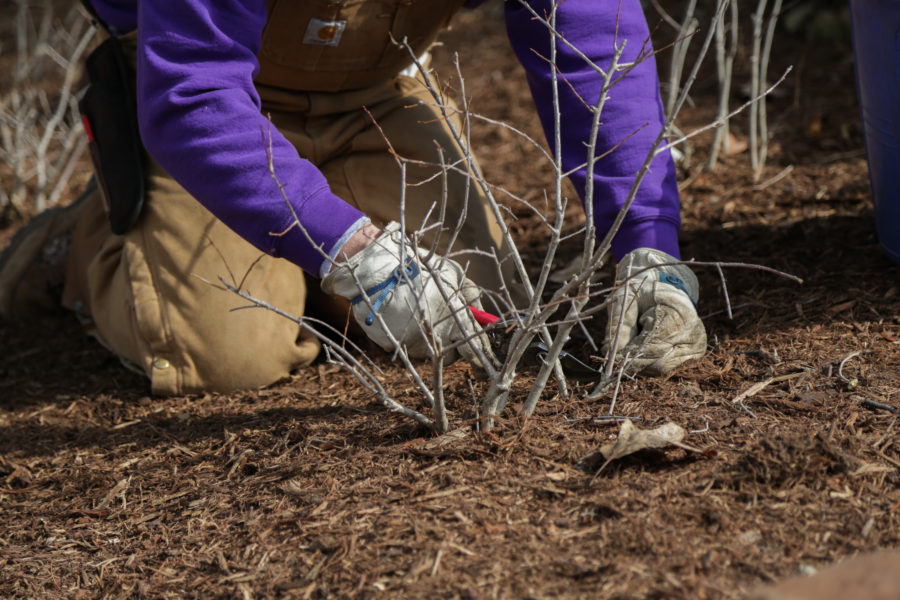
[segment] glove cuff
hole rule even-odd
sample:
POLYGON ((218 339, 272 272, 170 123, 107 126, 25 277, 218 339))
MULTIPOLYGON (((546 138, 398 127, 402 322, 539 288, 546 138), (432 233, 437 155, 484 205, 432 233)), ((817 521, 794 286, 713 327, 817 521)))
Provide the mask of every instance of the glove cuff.
POLYGON ((695 306, 699 300, 699 283, 695 274, 686 264, 665 264, 681 262, 676 258, 662 251, 649 248, 640 248, 628 253, 619 261, 616 272, 616 283, 620 284, 631 276, 630 281, 638 281, 657 276, 661 282, 671 285, 685 292, 695 306), (665 265, 652 269, 657 265, 665 265))
MULTIPOLYGON (((360 294, 361 290, 366 290, 388 279, 399 263, 403 242, 398 222, 390 222, 372 242, 347 260, 335 263, 329 273, 321 280, 320 287, 327 294, 338 295, 351 300, 360 294), (354 272, 358 283, 354 280, 354 272)), ((407 248, 409 257, 413 256, 411 248, 407 248)))

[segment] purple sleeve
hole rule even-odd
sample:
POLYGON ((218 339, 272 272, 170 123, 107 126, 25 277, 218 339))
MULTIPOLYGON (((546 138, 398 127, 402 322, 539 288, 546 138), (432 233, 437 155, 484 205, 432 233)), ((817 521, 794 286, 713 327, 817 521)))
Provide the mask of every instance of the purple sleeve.
POLYGON ((190 193, 224 223, 263 252, 290 260, 317 277, 323 264, 322 256, 297 227, 278 237, 293 221, 292 214, 268 170, 265 138, 270 132, 274 168, 289 200, 315 245, 329 252, 365 215, 333 194, 320 170, 297 154, 297 150, 260 113, 260 100, 252 82, 259 66, 256 59, 266 15, 266 0, 181 0, 177 2, 138 2, 138 73, 137 90, 139 121, 142 138, 149 153, 190 193))
POLYGON ((137 0, 89 0, 90 7, 91 7, 104 24, 115 29, 120 33, 124 34, 134 30, 137 26, 137 0))
MULTIPOLYGON (((627 199, 635 174, 639 170, 664 123, 655 60, 644 61, 611 88, 603 110, 597 145, 597 157, 622 144, 595 164, 593 199, 594 221, 600 238, 607 232, 627 199)), ((596 0, 568 0, 557 4, 557 31, 603 69, 610 65, 616 41, 628 40, 621 61, 633 61, 644 47, 649 49, 649 32, 639 0, 624 0, 620 3, 596 0)), ((618 259, 638 247, 656 248, 679 258, 677 235, 680 225, 678 189, 674 165, 669 152, 656 157, 642 183, 626 218, 613 242, 613 253, 618 259)), ((587 150, 593 117, 580 98, 592 106, 596 105, 603 83, 599 74, 565 44, 557 43, 557 64, 561 74, 559 84, 563 168, 567 171, 587 162, 587 150)), ((506 2, 506 23, 511 43, 523 67, 546 135, 552 148, 554 144, 553 75, 549 63, 551 38, 547 28, 516 0, 506 2)), ((527 0, 538 14, 549 15, 554 0, 527 0)), ((582 169, 570 177, 584 201, 586 169, 582 169)))

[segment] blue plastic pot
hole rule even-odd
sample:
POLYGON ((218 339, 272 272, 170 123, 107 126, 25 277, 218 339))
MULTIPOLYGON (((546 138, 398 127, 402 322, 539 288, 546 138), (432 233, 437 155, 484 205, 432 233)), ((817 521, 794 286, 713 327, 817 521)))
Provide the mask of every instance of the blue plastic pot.
POLYGON ((877 235, 886 254, 894 261, 900 262, 900 0, 850 0, 853 41, 858 90, 873 199, 877 235))

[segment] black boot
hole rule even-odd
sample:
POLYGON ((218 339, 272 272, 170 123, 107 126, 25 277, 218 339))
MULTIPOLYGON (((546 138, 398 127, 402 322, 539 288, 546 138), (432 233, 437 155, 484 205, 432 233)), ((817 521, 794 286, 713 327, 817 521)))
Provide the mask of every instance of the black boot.
POLYGON ((87 198, 95 192, 96 186, 92 180, 83 194, 68 206, 51 208, 34 217, 14 235, 10 243, 0 255, 0 318, 25 318, 60 309, 60 298, 65 279, 66 263, 68 259, 72 232, 87 198))

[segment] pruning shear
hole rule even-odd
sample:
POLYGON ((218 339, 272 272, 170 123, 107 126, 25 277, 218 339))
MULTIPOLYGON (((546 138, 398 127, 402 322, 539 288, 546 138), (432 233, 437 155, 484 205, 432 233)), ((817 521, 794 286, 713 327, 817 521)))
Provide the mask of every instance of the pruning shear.
MULTIPOLYGON (((591 366, 584 361, 563 350, 559 354, 559 358, 565 372, 577 378, 586 378, 593 379, 603 374, 600 370, 591 366)), ((496 329, 488 332, 488 336, 493 350, 498 359, 502 362, 508 346, 507 333, 496 329)), ((499 317, 470 305, 469 308, 477 322, 484 327, 490 326, 499 321, 499 317)), ((543 342, 535 341, 530 344, 529 349, 541 362, 545 362, 548 352, 548 348, 543 342)))

